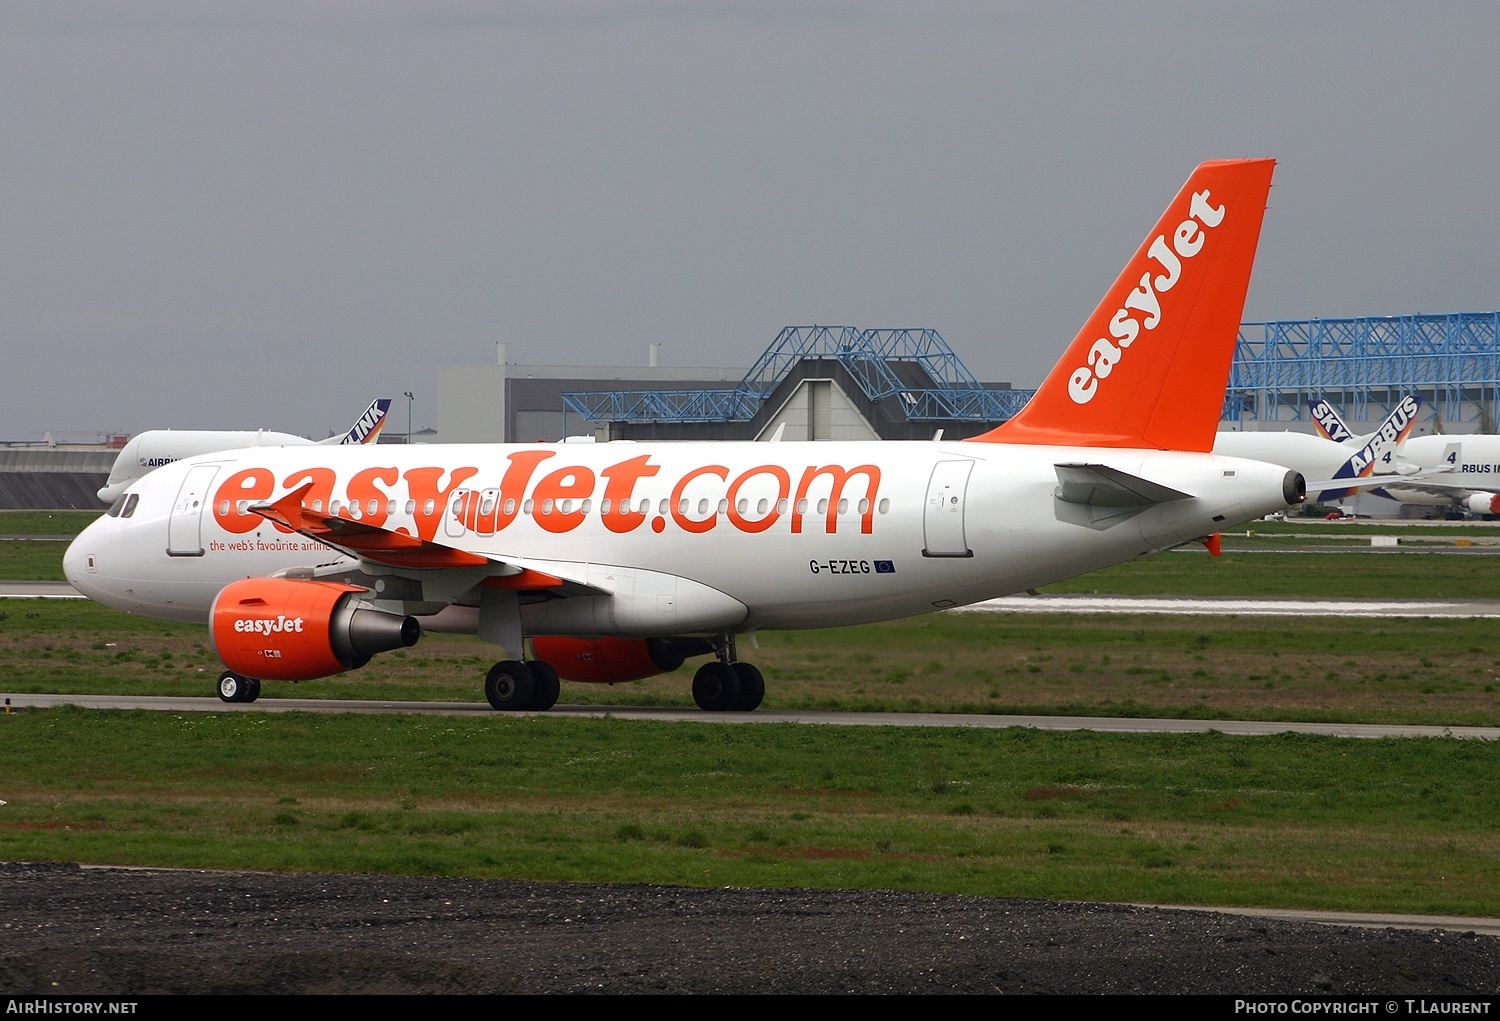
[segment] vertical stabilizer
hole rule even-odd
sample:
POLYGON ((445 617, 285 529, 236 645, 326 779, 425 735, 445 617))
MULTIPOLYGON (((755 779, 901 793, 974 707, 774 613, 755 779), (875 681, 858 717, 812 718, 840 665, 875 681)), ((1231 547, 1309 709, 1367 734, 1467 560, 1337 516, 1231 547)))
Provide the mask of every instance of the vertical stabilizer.
POLYGON ((1323 397, 1309 398, 1308 403, 1310 417, 1318 433, 1324 438, 1337 443, 1345 443, 1356 438, 1333 405, 1323 397))
POLYGON ((373 400, 347 433, 318 441, 321 445, 342 445, 371 444, 375 443, 386 422, 392 400, 387 398, 373 400))
MULTIPOLYGON (((1423 400, 1418 394, 1408 394, 1399 402, 1367 440, 1334 474, 1334 479, 1360 479, 1400 471, 1399 452, 1414 426, 1423 400)), ((1326 489, 1317 494, 1319 500, 1340 499, 1354 495, 1359 487, 1339 489, 1326 489)))
POLYGON ((1011 420, 975 440, 992 442, 1209 451, 1213 447, 1274 167, 1274 159, 1208 161, 1195 170, 1027 406, 1011 420))

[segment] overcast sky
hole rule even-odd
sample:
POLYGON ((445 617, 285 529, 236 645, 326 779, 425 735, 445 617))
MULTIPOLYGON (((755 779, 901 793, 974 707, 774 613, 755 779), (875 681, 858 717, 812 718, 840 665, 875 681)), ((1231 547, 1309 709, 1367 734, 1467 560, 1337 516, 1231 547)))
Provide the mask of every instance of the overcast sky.
POLYGON ((435 425, 438 366, 491 364, 502 341, 512 362, 643 365, 654 341, 669 365, 748 366, 786 324, 935 327, 981 379, 1036 385, 1193 167, 1206 158, 1270 155, 1279 162, 1245 319, 1491 310, 1500 307, 1500 3, 803 2, 222 2, 4 2, 0 18, 0 439, 79 438, 151 428, 275 428, 319 437, 346 427, 373 396, 415 396, 415 426, 435 425))

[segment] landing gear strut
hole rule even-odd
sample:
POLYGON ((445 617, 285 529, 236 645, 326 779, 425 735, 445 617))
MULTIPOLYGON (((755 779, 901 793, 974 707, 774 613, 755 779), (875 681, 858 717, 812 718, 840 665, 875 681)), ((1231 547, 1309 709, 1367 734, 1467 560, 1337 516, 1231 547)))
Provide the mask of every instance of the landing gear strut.
POLYGON ((721 636, 714 641, 716 660, 704 664, 696 672, 693 683, 693 695, 698 706, 707 711, 752 711, 761 704, 766 689, 762 673, 750 663, 738 661, 735 637, 731 634, 721 636))

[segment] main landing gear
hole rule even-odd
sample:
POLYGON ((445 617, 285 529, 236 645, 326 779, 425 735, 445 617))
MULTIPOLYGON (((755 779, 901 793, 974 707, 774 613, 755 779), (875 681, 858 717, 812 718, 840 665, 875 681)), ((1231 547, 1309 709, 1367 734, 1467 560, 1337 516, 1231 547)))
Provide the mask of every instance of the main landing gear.
MULTIPOLYGON (((766 692, 762 672, 750 663, 738 661, 734 635, 722 635, 686 653, 696 656, 708 651, 706 644, 711 644, 716 658, 702 665, 695 674, 692 687, 695 702, 703 710, 721 712, 749 712, 760 706, 766 692)), ((493 709, 500 711, 547 711, 557 703, 560 688, 558 671, 543 659, 497 661, 488 672, 484 682, 485 697, 493 709)), ((682 663, 680 655, 670 664, 657 660, 658 669, 671 670, 682 663)), ((635 674, 622 678, 628 680, 643 675, 635 674)))
POLYGON ((707 711, 752 711, 761 704, 765 693, 765 683, 762 673, 750 663, 738 661, 734 635, 725 635, 714 641, 717 660, 703 664, 696 672, 693 683, 693 695, 698 706, 707 711))
POLYGON ((498 711, 547 711, 555 705, 560 693, 560 683, 558 673, 552 666, 541 660, 501 661, 490 668, 485 681, 485 694, 490 705, 498 711))
POLYGON ((244 676, 232 671, 225 671, 220 677, 218 683, 218 693, 221 700, 227 703, 245 703, 254 702, 260 694, 261 683, 259 679, 244 676))

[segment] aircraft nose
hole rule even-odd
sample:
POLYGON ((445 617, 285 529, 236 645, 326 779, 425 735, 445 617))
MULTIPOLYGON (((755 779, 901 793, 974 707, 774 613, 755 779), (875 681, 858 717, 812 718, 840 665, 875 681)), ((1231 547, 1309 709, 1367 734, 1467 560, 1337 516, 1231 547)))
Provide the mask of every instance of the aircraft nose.
POLYGON ((69 545, 63 556, 63 569, 65 578, 75 589, 86 596, 98 587, 91 582, 97 571, 98 563, 97 549, 99 536, 98 523, 95 522, 86 527, 69 545))

